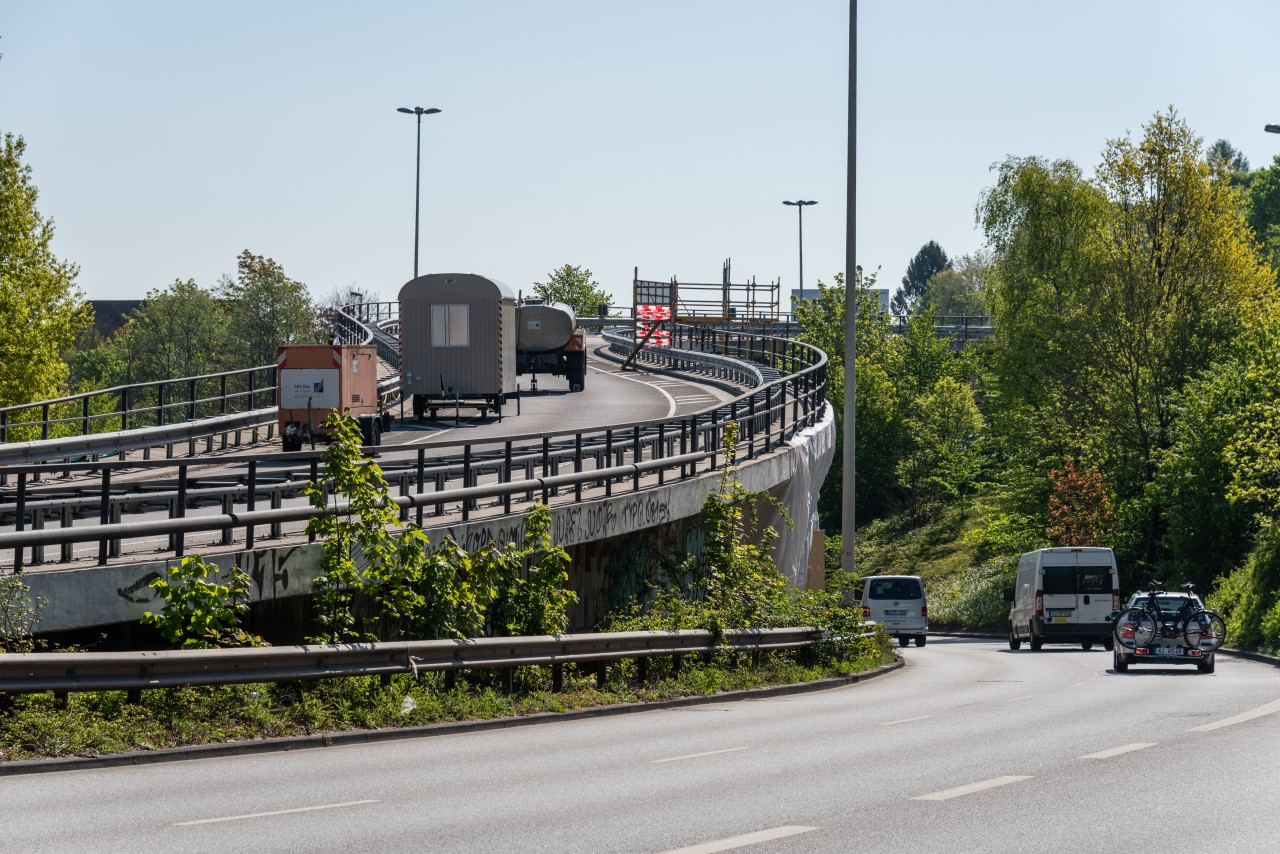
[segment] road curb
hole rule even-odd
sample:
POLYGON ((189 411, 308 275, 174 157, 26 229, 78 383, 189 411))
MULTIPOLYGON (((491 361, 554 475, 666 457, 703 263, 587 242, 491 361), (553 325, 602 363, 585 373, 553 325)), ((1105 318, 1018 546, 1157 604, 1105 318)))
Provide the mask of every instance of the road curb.
POLYGON ((789 684, 648 702, 625 703, 559 712, 543 712, 524 716, 452 722, 404 728, 347 731, 129 752, 89 757, 71 757, 0 762, 0 778, 31 774, 143 765, 217 757, 248 755, 448 735, 692 706, 757 699, 826 690, 863 682, 901 668, 905 662, 899 656, 895 661, 861 673, 801 683, 789 684))

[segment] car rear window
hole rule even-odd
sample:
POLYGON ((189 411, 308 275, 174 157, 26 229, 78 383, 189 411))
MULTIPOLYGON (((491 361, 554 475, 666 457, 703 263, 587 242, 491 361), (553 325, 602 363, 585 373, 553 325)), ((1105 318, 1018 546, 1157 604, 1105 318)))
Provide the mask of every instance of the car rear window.
POLYGON ((869 582, 868 595, 870 599, 914 599, 923 598, 919 579, 903 578, 894 579, 874 579, 869 582))

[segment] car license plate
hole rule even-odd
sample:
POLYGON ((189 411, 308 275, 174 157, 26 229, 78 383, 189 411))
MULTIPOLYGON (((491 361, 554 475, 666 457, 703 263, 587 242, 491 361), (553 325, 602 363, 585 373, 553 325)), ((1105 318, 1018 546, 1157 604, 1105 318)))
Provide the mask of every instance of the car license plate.
POLYGON ((1164 656, 1182 656, 1182 648, 1178 646, 1161 646, 1153 649, 1153 654, 1164 656))
POLYGON ((1072 609, 1049 609, 1049 616, 1055 618, 1065 618, 1070 617, 1072 613, 1072 609))
POLYGON ((886 609, 884 614, 891 616, 905 616, 907 612, 905 609, 896 610, 892 609, 886 609))

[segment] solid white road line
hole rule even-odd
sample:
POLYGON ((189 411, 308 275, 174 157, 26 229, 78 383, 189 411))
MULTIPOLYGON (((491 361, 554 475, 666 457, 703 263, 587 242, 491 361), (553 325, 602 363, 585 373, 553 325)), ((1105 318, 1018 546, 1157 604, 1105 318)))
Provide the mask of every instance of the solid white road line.
POLYGON ((672 395, 654 383, 645 381, 641 379, 627 376, 620 373, 611 372, 596 368, 594 369, 601 373, 609 373, 615 377, 629 381, 637 382, 655 390, 662 394, 669 401, 669 410, 666 418, 674 416, 678 405, 672 395))
POLYGON ((1154 746, 1157 743, 1135 743, 1096 752, 1080 757, 1082 759, 1106 759, 1126 753, 1154 746))
POLYGON ((665 854, 710 854, 731 850, 812 831, 819 828, 806 826, 784 826, 775 828, 671 850, 665 854))
POLYGON ((1203 732, 1210 731, 1251 720, 1280 711, 1280 698, 1267 704, 1220 721, 1191 728, 1188 732, 1203 732))
POLYGON ((1006 702, 1015 702, 1019 701, 1033 698, 1038 695, 1024 695, 1022 696, 1007 699, 1006 702))
POLYGON ((239 820, 328 809, 333 809, 380 802, 376 799, 362 800, 315 806, 239 815, 174 823, 174 826, 191 826, 239 820))
POLYGON ((651 764, 655 764, 678 761, 689 759, 734 752, 751 749, 745 746, 692 754, 655 760, 651 760, 651 764))
POLYGON ((933 717, 932 715, 924 715, 920 716, 886 722, 881 722, 880 725, 887 726, 923 720, 933 717))
POLYGON ((941 801, 1025 780, 1033 778, 1029 776, 1004 776, 933 793, 913 798, 915 800, 941 801))

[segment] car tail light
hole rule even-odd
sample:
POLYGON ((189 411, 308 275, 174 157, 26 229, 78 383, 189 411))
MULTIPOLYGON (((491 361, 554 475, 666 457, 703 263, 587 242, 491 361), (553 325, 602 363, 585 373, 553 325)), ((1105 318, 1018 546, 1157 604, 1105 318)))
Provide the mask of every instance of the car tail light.
POLYGON ((922 605, 920 613, 922 617, 928 617, 928 610, 927 605, 922 605))
POLYGON ((1112 594, 1112 610, 1117 612, 1120 608, 1120 591, 1117 589, 1113 589, 1112 594))
POLYGON ((1036 616, 1040 617, 1044 617, 1043 606, 1043 590, 1037 589, 1035 593, 1034 602, 1034 611, 1036 616))
POLYGON ((864 604, 861 609, 862 613, 864 619, 869 619, 871 614, 871 610, 869 606, 864 604))

